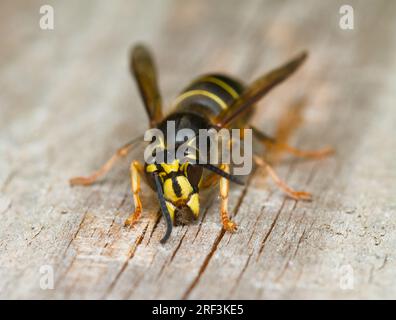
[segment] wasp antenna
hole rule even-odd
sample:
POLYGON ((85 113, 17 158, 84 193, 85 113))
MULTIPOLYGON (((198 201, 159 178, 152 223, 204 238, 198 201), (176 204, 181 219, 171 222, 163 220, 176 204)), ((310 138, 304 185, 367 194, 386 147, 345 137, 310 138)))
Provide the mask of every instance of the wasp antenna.
POLYGON ((196 164, 208 170, 213 172, 218 175, 227 179, 235 183, 240 185, 244 185, 244 182, 239 179, 235 176, 230 174, 215 166, 210 164, 198 164, 200 163, 196 164))
POLYGON ((171 234, 172 230, 172 220, 166 205, 165 200, 162 189, 162 187, 159 176, 156 174, 154 174, 155 183, 156 183, 157 192, 159 199, 161 210, 162 213, 166 221, 166 223, 167 227, 166 232, 162 239, 160 241, 162 244, 166 242, 169 238, 171 234))

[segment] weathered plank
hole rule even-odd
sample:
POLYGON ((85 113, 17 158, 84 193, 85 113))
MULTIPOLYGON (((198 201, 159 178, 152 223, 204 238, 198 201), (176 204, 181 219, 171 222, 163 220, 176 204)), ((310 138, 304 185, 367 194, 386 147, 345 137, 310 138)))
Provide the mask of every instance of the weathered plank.
POLYGON ((300 298, 395 298, 396 186, 395 97, 396 40, 393 34, 395 3, 385 1, 349 1, 355 10, 355 30, 344 31, 338 25, 340 2, 294 1, 160 1, 83 1, 54 2, 55 30, 45 32, 38 27, 40 2, 29 1, 22 5, 10 1, 1 3, 0 100, 1 109, 0 128, 0 298, 300 298), (69 188, 68 177, 94 170, 121 144, 145 130, 147 120, 135 87, 127 71, 127 51, 135 41, 148 42, 155 53, 160 72, 160 84, 167 104, 190 79, 201 73, 215 71, 231 73, 249 81, 305 47, 312 54, 303 69, 262 101, 253 123, 269 132, 275 132, 286 120, 290 127, 284 137, 302 148, 314 148, 329 144, 336 146, 337 156, 318 162, 274 156, 278 172, 289 184, 314 192, 314 202, 297 202, 286 197, 260 171, 256 171, 245 187, 234 186, 231 191, 230 208, 240 228, 234 235, 221 230, 217 198, 209 200, 198 223, 174 229, 171 239, 164 245, 158 244, 165 227, 158 217, 155 197, 147 187, 143 187, 144 216, 133 229, 123 228, 123 221, 133 209, 128 180, 128 160, 124 162, 101 182, 89 188, 69 188), (55 280, 54 290, 43 290, 40 285, 45 264, 53 267, 55 280), (296 115, 302 118, 297 129, 296 115))

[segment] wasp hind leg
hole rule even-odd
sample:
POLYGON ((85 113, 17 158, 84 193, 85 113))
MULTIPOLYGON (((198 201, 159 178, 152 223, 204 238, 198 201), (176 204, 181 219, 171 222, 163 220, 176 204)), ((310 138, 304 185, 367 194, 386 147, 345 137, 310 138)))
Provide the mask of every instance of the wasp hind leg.
POLYGON ((297 157, 311 159, 320 159, 328 156, 334 153, 334 149, 331 147, 325 147, 321 149, 315 150, 301 150, 292 146, 291 146, 286 143, 278 142, 273 138, 267 135, 261 131, 254 127, 252 127, 253 133, 256 138, 262 143, 267 146, 275 146, 281 150, 293 155, 297 157))
MULTIPOLYGON (((229 182, 230 181, 223 177, 221 178, 220 179, 220 185, 221 207, 220 211, 223 228, 227 231, 234 232, 237 230, 237 225, 235 222, 231 221, 228 215, 228 204, 229 186, 229 182)), ((223 164, 222 166, 222 170, 228 173, 229 173, 229 165, 223 164)))
POLYGON ((137 161, 133 161, 130 166, 131 191, 132 191, 135 208, 135 210, 125 221, 124 226, 131 226, 135 224, 139 219, 141 215, 142 211, 142 206, 139 194, 140 192, 140 175, 143 171, 143 166, 137 161))
POLYGON ((292 198, 296 200, 303 200, 310 201, 312 198, 311 194, 307 192, 303 191, 297 191, 288 186, 276 173, 274 169, 266 162, 258 156, 254 156, 254 160, 257 165, 262 168, 265 169, 277 185, 278 187, 292 198))

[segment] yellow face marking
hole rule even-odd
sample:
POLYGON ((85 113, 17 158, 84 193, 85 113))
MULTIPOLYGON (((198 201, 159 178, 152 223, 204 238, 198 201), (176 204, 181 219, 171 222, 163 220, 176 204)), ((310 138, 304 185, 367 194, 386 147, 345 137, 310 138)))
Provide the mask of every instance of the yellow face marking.
POLYGON ((172 184, 172 180, 170 179, 166 179, 163 184, 164 194, 165 198, 173 202, 175 202, 179 199, 178 198, 174 192, 172 184))
POLYGON ((176 159, 171 163, 170 164, 164 163, 160 164, 164 171, 168 174, 172 172, 178 172, 179 168, 179 161, 180 160, 176 159))
POLYGON ((183 175, 187 176, 187 170, 189 163, 187 162, 183 164, 182 164, 180 168, 180 170, 185 174, 183 175))
POLYGON ((174 102, 174 106, 178 105, 181 102, 185 99, 192 96, 197 95, 202 95, 207 97, 211 99, 217 103, 223 110, 227 110, 227 105, 221 98, 214 94, 208 91, 204 90, 190 90, 178 96, 174 102))
POLYGON ((193 193, 195 194, 192 194, 188 202, 187 201, 187 205, 193 213, 196 218, 199 216, 199 212, 200 208, 199 203, 199 196, 197 193, 193 193))
POLYGON ((205 81, 210 82, 211 82, 218 85, 226 91, 235 99, 239 97, 239 94, 229 85, 225 82, 215 77, 209 76, 199 80, 203 82, 205 81))
POLYGON ((181 189, 181 194, 182 192, 181 198, 183 199, 187 199, 190 194, 192 193, 193 189, 188 179, 184 176, 178 176, 176 179, 181 189))
POLYGON ((166 203, 166 206, 169 212, 170 216, 173 222, 174 220, 175 211, 176 207, 170 202, 168 201, 164 202, 166 203))
POLYGON ((166 173, 164 172, 160 172, 159 175, 160 178, 162 183, 164 182, 164 177, 165 179, 166 173))
POLYGON ((188 199, 189 195, 192 193, 193 189, 190 183, 186 177, 184 176, 179 176, 175 178, 178 185, 179 186, 175 186, 174 183, 171 178, 169 178, 165 180, 163 185, 164 193, 165 198, 175 204, 183 203, 184 201, 188 199), (175 189, 179 187, 180 195, 176 194, 175 189))
POLYGON ((151 173, 157 171, 157 166, 154 164, 149 164, 148 166, 147 164, 146 171, 146 172, 151 173))

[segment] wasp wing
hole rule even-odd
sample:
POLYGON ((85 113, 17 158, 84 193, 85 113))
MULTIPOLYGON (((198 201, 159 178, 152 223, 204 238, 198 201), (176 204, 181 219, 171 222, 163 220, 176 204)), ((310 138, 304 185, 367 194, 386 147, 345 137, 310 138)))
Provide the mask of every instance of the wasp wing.
POLYGON ((154 62, 150 53, 143 45, 136 45, 132 51, 130 61, 130 70, 136 81, 150 121, 150 127, 156 126, 162 119, 162 104, 160 92, 159 92, 157 76, 154 62))
POLYGON ((218 128, 225 127, 231 124, 242 114, 249 109, 252 105, 258 101, 268 92, 274 87, 289 77, 293 73, 294 73, 307 57, 307 53, 303 52, 285 64, 257 79, 249 86, 245 90, 237 100, 230 106, 229 110, 224 111, 224 113, 219 115, 217 123, 218 128))

